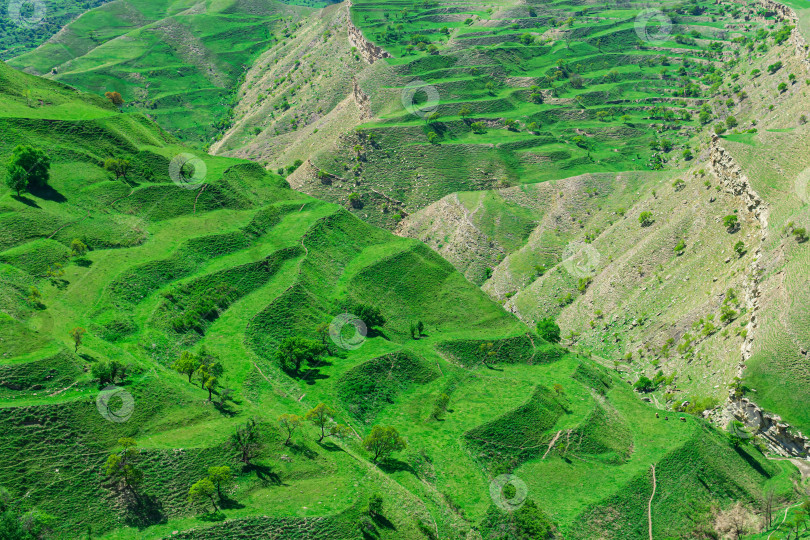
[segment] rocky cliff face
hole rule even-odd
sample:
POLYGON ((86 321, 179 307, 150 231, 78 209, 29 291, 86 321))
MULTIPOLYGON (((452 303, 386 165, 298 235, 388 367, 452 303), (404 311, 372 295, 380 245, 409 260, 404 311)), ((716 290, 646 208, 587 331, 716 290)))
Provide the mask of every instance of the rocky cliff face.
POLYGON ((748 270, 744 287, 746 308, 750 314, 750 319, 746 328, 747 334, 742 346, 739 369, 741 377, 747 360, 751 357, 754 337, 758 327, 758 315, 760 304, 759 300, 761 293, 759 285, 761 249, 767 238, 768 214, 767 206, 759 195, 752 187, 749 180, 740 167, 733 158, 721 145, 719 137, 713 135, 710 152, 710 165, 715 174, 719 179, 722 187, 728 192, 742 199, 748 212, 754 217, 759 224, 761 233, 760 242, 755 249, 755 257, 748 270))
MULTIPOLYGON (((754 339, 759 326, 758 319, 760 304, 760 293, 759 279, 761 267, 759 262, 768 233, 768 207, 751 185, 748 178, 730 154, 721 146, 719 137, 713 136, 710 154, 710 165, 725 190, 741 198, 748 212, 759 222, 761 233, 760 245, 756 247, 754 262, 749 267, 745 285, 745 301, 750 317, 746 338, 742 346, 740 366, 740 376, 752 353, 754 339)), ((792 432, 789 425, 777 415, 766 412, 748 398, 738 398, 732 390, 724 409, 719 414, 719 423, 726 426, 734 420, 744 423, 754 435, 762 437, 771 452, 782 456, 799 457, 806 457, 810 451, 810 440, 800 432, 792 432)))
MULTIPOLYGON (((392 55, 380 47, 375 45, 366 39, 360 30, 353 23, 350 16, 348 22, 348 38, 351 45, 356 48, 360 54, 367 63, 372 64, 376 61, 385 58, 391 58, 392 55)), ((348 4, 349 12, 351 9, 351 3, 348 4)))
POLYGON ((810 440, 800 432, 791 432, 790 426, 782 421, 780 416, 768 413, 746 398, 736 399, 732 392, 726 409, 727 421, 736 419, 743 423, 754 433, 762 437, 771 452, 779 455, 793 457, 806 457, 810 451, 810 440))
POLYGON ((794 10, 784 5, 771 0, 760 0, 759 3, 768 11, 774 14, 785 23, 789 24, 794 26, 789 42, 795 47, 797 55, 802 62, 806 67, 810 68, 810 59, 808 59, 808 43, 798 30, 798 16, 794 10))

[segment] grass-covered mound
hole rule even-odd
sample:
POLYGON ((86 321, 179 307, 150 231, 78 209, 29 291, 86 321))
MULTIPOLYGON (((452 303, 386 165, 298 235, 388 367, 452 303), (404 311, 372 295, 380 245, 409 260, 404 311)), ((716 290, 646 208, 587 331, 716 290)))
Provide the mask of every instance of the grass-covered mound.
POLYGON ((388 354, 365 362, 347 371, 336 383, 336 390, 343 405, 351 415, 363 424, 369 424, 373 422, 377 414, 385 407, 396 402, 397 395, 407 390, 410 385, 429 383, 440 376, 439 372, 424 360, 408 352, 388 354))

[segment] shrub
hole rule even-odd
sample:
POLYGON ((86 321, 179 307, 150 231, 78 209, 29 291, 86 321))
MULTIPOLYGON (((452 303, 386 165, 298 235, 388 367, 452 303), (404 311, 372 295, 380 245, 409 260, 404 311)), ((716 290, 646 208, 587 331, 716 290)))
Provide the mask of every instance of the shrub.
POLYGON ((648 211, 643 211, 639 216, 638 220, 641 226, 644 227, 650 226, 654 221, 652 212, 648 211))
POLYGON ((558 324, 551 318, 546 318, 539 320, 536 326, 538 335, 545 340, 551 343, 559 343, 561 339, 561 330, 558 324))

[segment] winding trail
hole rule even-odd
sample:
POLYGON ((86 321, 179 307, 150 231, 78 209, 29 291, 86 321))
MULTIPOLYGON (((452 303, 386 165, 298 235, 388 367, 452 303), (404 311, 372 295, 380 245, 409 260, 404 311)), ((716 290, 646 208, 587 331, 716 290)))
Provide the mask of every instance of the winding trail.
POLYGON ((648 502, 648 517, 649 539, 653 540, 652 520, 651 513, 651 509, 653 498, 654 498, 657 486, 656 481, 655 468, 654 464, 651 464, 652 475, 653 485, 653 489, 652 493, 648 502))

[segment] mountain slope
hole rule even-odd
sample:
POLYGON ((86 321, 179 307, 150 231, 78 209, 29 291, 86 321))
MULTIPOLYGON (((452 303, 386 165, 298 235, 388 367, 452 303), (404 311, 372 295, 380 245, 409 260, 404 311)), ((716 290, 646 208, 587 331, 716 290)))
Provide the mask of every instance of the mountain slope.
MULTIPOLYGON (((199 155, 195 171, 207 171, 199 186, 176 185, 169 173, 175 155, 190 152, 140 114, 120 113, 102 99, 0 66, 2 121, 14 136, 0 147, 4 160, 16 143, 31 142, 46 148, 53 159, 50 189, 17 197, 3 187, 0 220, 6 241, 0 253, 4 314, 0 326, 6 348, 0 367, 0 445, 16 462, 0 469, 0 482, 25 504, 57 516, 57 537, 72 538, 89 528, 110 538, 357 537, 369 496, 382 493, 385 519, 372 525, 382 538, 460 538, 499 530, 509 519, 490 494, 489 482, 500 472, 514 472, 530 487, 530 496, 565 536, 577 536, 582 519, 602 532, 610 529, 597 516, 608 509, 619 521, 637 519, 649 463, 667 464, 690 451, 689 462, 713 479, 707 491, 687 490, 667 472, 658 485, 670 500, 712 499, 724 504, 741 498, 754 505, 769 487, 788 498, 795 469, 785 462, 769 462, 751 447, 736 451, 702 419, 661 419, 614 375, 590 361, 543 341, 424 245, 369 226, 341 208, 292 191, 281 180, 246 161, 199 155), (279 368, 274 356, 280 342, 288 336, 318 337, 318 326, 361 302, 378 307, 387 321, 355 350, 332 347, 332 354, 295 377, 279 368), (230 465, 237 474, 220 511, 229 521, 216 523, 187 504, 188 488, 215 465, 230 465), (317 443, 317 427, 306 425, 288 447, 275 419, 284 412, 301 414, 321 401, 335 407, 335 419, 352 427, 351 436, 317 443), (112 422, 103 415, 95 367, 113 360, 132 364, 125 382, 117 384, 133 401, 125 422, 112 422), (116 488, 101 473, 107 455, 117 450, 119 437, 134 437, 142 451, 133 461, 145 475, 136 497, 116 488), (212 394, 169 367, 183 350, 203 351, 220 360, 225 370, 212 394), (377 425, 394 425, 407 438, 408 448, 386 463, 374 465, 358 440, 377 425), (248 417, 258 418, 265 446, 251 467, 242 467, 228 438, 248 417), (134 166, 125 180, 115 180, 100 166, 107 157, 128 158, 134 166), (88 330, 76 351, 68 333, 78 325, 88 330), (451 402, 441 421, 432 412, 443 393, 451 402), (84 257, 69 254, 75 237, 91 247, 84 257), (582 485, 602 475, 613 479, 585 492, 582 485), (413 340, 410 325, 422 320, 426 335, 413 340), (217 404, 225 386, 232 389, 233 403, 217 404), (64 264, 64 275, 46 273, 64 264), (559 487, 545 481, 549 476, 561 479, 559 487)), ((667 504, 654 508, 654 523, 668 533, 688 530, 689 521, 667 504)))

